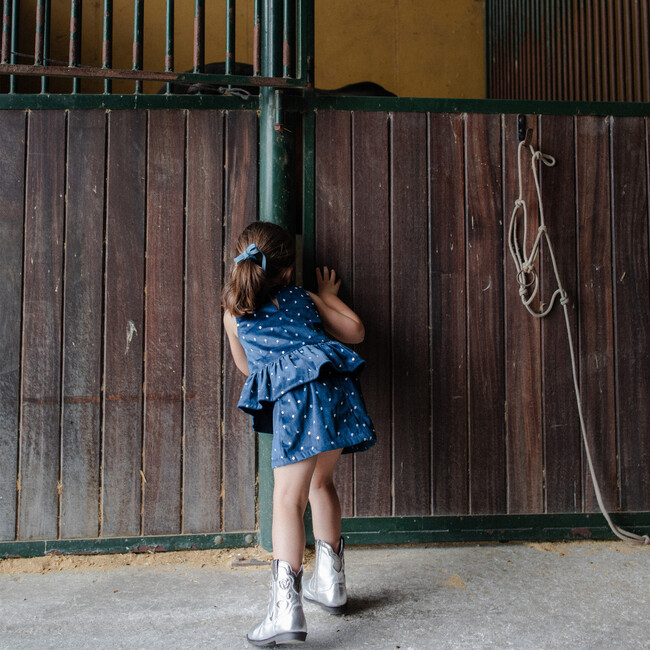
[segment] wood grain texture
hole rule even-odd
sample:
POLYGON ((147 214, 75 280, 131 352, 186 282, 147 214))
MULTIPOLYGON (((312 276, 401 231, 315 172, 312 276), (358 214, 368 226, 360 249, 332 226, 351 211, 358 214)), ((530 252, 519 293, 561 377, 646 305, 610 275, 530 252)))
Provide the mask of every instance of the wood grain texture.
POLYGON ((146 111, 111 111, 108 116, 105 288, 104 327, 104 386, 102 478, 102 536, 141 535, 142 402, 144 327, 144 243, 146 164, 146 111))
POLYGON ((431 392, 433 427, 432 434, 432 471, 433 513, 441 515, 467 513, 469 509, 469 495, 467 417, 468 398, 467 390, 466 283, 465 256, 465 192, 463 118, 457 115, 431 114, 429 118, 430 174, 430 256, 431 392))
POLYGON ((60 441, 61 357, 61 309, 63 289, 63 247, 66 119, 64 111, 34 111, 29 114, 27 152, 24 294, 23 315, 23 343, 21 407, 20 488, 18 523, 18 536, 23 540, 56 538, 58 533, 59 498, 58 494, 60 441))
POLYGON ((25 144, 26 115, 24 111, 0 111, 0 131, 3 135, 3 143, 0 149, 0 248, 0 340, 0 540, 11 540, 15 538, 16 524, 18 450, 19 438, 21 335, 25 185, 24 167, 26 151, 25 144))
MULTIPOLYGON (((543 464, 541 347, 540 322, 528 313, 521 301, 516 267, 507 251, 504 262, 505 284, 506 426, 507 462, 507 507, 509 513, 530 513, 543 512, 544 505, 543 464)), ((511 212, 519 195, 517 115, 505 115, 503 120, 504 136, 504 238, 507 239, 511 212)), ((527 206, 527 239, 522 255, 531 255, 539 226, 539 210, 531 166, 530 150, 526 148, 522 152, 522 197, 527 206)), ((536 116, 527 115, 527 127, 533 129, 532 144, 539 142, 536 116)), ((540 311, 540 300, 535 299, 531 305, 533 309, 540 311)), ((519 228, 518 241, 523 245, 523 229, 519 228)), ((523 227, 523 211, 518 210, 519 222, 523 227)), ((540 270, 540 261, 538 257, 532 264, 540 270)))
MULTIPOLYGON (((555 308, 541 323, 543 357, 542 362, 543 425, 544 437, 546 489, 546 511, 550 513, 577 512, 582 510, 581 452, 582 447, 572 374, 570 353, 563 310, 557 303, 555 308)), ((541 116, 539 148, 557 159, 554 168, 543 168, 540 180, 546 222, 561 280, 569 298, 568 309, 573 338, 578 352, 578 328, 577 245, 574 118, 570 116, 541 116)), ((547 248, 542 246, 542 293, 549 297, 557 286, 547 248)))
POLYGON ((221 402, 222 382, 222 324, 220 300, 222 283, 223 173, 224 116, 222 112, 204 111, 190 111, 188 115, 186 187, 187 221, 186 225, 185 334, 184 448, 183 463, 183 533, 198 533, 220 530, 221 455, 220 442, 222 406, 221 402))
MULTIPOLYGON (((329 266, 343 280, 339 295, 342 300, 354 308, 353 301, 352 200, 352 165, 351 116, 350 112, 325 111, 317 115, 315 139, 316 143, 315 202, 316 225, 315 230, 315 257, 316 267, 329 266)), ((339 460, 335 474, 335 482, 341 504, 343 516, 354 516, 354 459, 348 454, 339 460)), ((305 277, 316 271, 311 269, 305 269, 305 277)))
POLYGON ((425 515, 431 512, 431 417, 430 398, 428 276, 428 187, 426 115, 415 113, 395 113, 392 118, 391 143, 391 271, 392 303, 393 430, 394 514, 399 515, 425 515))
POLYGON ((645 147, 646 130, 644 118, 612 118, 612 164, 615 314, 615 325, 618 446, 620 450, 621 507, 625 511, 637 511, 647 509, 650 503, 650 411, 650 367, 647 362, 650 357, 650 296, 647 161, 645 147))
MULTIPOLYGON (((235 365, 229 352, 224 355, 223 432, 222 448, 223 476, 222 526, 224 531, 253 530, 255 525, 256 476, 255 472, 256 440, 251 428, 250 417, 237 409, 237 405, 245 378, 235 365)), ((225 194, 225 268, 229 271, 232 262, 235 241, 246 226, 257 219, 257 190, 258 130, 256 114, 251 112, 232 112, 227 114, 226 123, 225 194)), ((229 344, 224 340, 224 347, 229 344)))
MULTIPOLYGON (((579 228, 578 251, 579 261, 580 377, 582 402, 589 407, 583 409, 592 458, 606 508, 614 509, 618 508, 616 449, 614 342, 611 238, 609 123, 608 118, 582 117, 577 119, 576 148, 576 179, 579 228)), ((585 511, 593 511, 598 509, 586 466, 583 471, 585 511)))
POLYGON ((353 115, 352 168, 353 223, 352 244, 354 252, 353 271, 354 285, 353 303, 366 328, 366 340, 355 348, 367 364, 361 379, 366 405, 377 432, 378 442, 371 450, 355 455, 355 515, 360 516, 389 516, 391 512, 391 485, 387 478, 391 473, 391 404, 389 399, 391 382, 390 284, 390 262, 389 165, 388 154, 389 122, 386 113, 357 112, 353 115))
POLYGON ((103 267, 106 113, 102 111, 69 111, 68 118, 66 228, 65 239, 63 392, 61 454, 61 534, 62 538, 97 537, 99 533, 100 416, 103 267))
POLYGON ((470 489, 470 512, 475 515, 506 512, 506 480, 504 424, 505 394, 504 363, 503 251, 501 167, 501 129, 499 116, 473 114, 466 117, 465 147, 467 198, 466 232, 467 244, 467 287, 469 419, 470 489))
POLYGON ((144 413, 143 461, 145 480, 143 506, 143 534, 168 534, 180 531, 181 515, 183 336, 183 295, 184 159, 185 153, 184 114, 178 111, 149 111, 148 122, 146 255, 144 413))

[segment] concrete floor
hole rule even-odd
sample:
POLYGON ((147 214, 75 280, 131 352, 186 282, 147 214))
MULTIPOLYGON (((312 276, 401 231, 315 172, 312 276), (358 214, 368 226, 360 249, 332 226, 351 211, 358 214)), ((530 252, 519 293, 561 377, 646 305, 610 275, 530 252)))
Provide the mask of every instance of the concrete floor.
MULTIPOLYGON (((308 603, 305 608, 309 630, 305 649, 366 648, 381 650, 468 648, 577 649, 650 648, 650 547, 632 547, 620 542, 593 543, 469 545, 347 548, 346 557, 350 604, 345 616, 333 616, 308 603)), ((248 648, 244 633, 262 617, 267 603, 268 568, 190 568, 181 564, 33 574, 0 574, 0 649, 56 649, 248 648)))

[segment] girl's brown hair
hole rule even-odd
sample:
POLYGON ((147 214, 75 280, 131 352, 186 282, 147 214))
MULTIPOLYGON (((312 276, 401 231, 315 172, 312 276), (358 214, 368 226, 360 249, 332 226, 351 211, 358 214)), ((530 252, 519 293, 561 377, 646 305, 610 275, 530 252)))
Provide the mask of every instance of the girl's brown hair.
POLYGON ((232 265, 229 279, 224 287, 222 301, 224 308, 237 317, 252 313, 270 299, 272 290, 284 281, 284 274, 295 264, 295 241, 289 233, 277 224, 259 221, 251 224, 241 233, 236 244, 237 255, 243 253, 250 245, 255 244, 259 250, 257 254, 232 265), (266 271, 262 266, 262 253, 266 259, 266 271))

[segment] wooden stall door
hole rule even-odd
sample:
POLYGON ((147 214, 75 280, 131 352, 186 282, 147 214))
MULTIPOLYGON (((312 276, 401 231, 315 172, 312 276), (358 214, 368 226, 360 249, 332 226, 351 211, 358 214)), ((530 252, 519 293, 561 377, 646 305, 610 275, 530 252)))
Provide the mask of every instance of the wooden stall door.
MULTIPOLYGON (((373 450, 343 460, 337 474, 345 517, 356 517, 593 512, 597 507, 583 457, 564 318, 560 306, 541 322, 530 317, 520 302, 514 268, 505 242, 517 191, 517 116, 329 111, 317 113, 315 137, 315 263, 332 265, 343 278, 342 296, 360 313, 368 332, 358 351, 369 362, 361 382, 380 440, 373 450)), ((609 510, 641 511, 650 509, 649 477, 650 423, 645 396, 650 392, 650 377, 647 367, 650 287, 648 279, 648 140, 646 118, 528 116, 535 146, 556 158, 557 166, 540 171, 546 222, 570 304, 569 317, 579 359, 579 380, 597 474, 609 510)), ((539 221, 534 185, 529 171, 522 190, 529 209, 528 247, 532 244, 539 221)), ((544 303, 555 288, 548 251, 543 247, 538 264, 544 303)))
POLYGON ((257 114, 250 112, 161 110, 137 111, 72 110, 68 111, 1 111, 3 144, 0 166, 1 325, 0 341, 0 540, 32 540, 167 535, 255 530, 255 436, 236 406, 242 379, 224 353, 220 298, 224 275, 224 250, 244 225, 256 218, 257 170, 257 114))

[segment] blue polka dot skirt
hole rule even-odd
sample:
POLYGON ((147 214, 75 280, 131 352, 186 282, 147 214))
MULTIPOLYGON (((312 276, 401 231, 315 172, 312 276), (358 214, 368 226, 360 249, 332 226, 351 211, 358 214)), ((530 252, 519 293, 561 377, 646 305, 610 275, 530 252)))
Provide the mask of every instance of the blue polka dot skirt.
POLYGON ((343 449, 343 453, 351 453, 368 449, 376 443, 376 437, 373 425, 365 409, 357 375, 353 373, 340 373, 330 367, 325 367, 317 380, 296 387, 275 402, 273 412, 272 468, 300 461, 325 451, 343 449))

